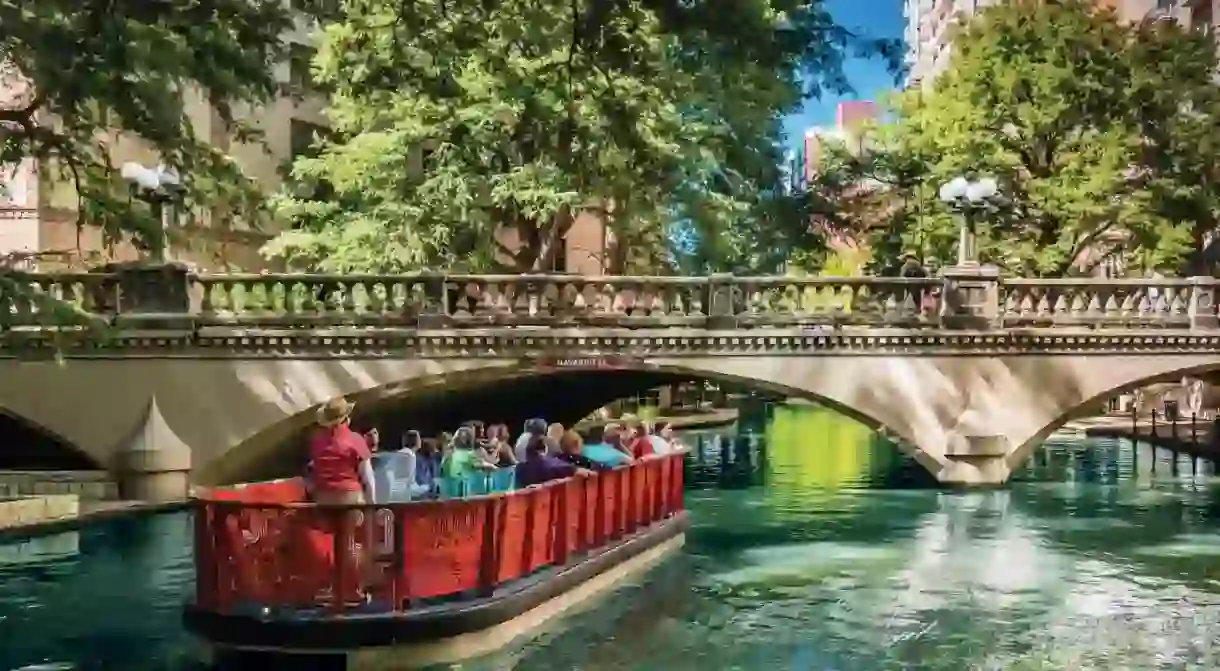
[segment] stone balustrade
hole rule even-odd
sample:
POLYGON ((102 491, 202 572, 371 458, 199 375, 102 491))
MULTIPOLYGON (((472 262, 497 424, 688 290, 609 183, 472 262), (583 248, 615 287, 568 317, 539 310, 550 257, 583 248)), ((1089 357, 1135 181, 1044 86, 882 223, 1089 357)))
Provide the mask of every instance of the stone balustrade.
POLYGON ((701 277, 591 277, 560 275, 471 275, 428 273, 389 275, 254 274, 206 275, 172 264, 164 266, 133 266, 105 272, 56 274, 11 273, 0 277, 0 328, 43 327, 95 321, 116 326, 186 327, 217 326, 284 328, 355 326, 437 329, 502 326, 543 327, 709 328, 713 329, 830 327, 1002 329, 1058 327, 1129 329, 1208 329, 1217 327, 1214 277, 1103 280, 1090 278, 1029 279, 1000 277, 989 269, 953 269, 940 278, 844 277, 741 277, 723 274, 701 277))

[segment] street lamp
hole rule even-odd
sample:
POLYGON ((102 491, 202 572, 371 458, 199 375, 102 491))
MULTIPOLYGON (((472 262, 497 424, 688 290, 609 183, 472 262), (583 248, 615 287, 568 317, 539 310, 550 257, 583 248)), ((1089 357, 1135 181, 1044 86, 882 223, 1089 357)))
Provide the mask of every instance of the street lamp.
POLYGON ((152 169, 135 162, 127 162, 121 166, 121 177, 129 183, 132 196, 148 203, 154 216, 160 222, 160 233, 153 247, 153 259, 158 262, 166 261, 168 244, 167 233, 171 218, 174 214, 173 205, 181 200, 185 190, 178 173, 172 168, 161 164, 152 169))
POLYGON ((939 199, 952 209, 962 215, 962 223, 959 240, 958 266, 974 266, 978 264, 975 242, 975 217, 978 213, 987 211, 993 208, 999 194, 997 180, 988 176, 973 181, 960 176, 944 184, 939 191, 939 199))

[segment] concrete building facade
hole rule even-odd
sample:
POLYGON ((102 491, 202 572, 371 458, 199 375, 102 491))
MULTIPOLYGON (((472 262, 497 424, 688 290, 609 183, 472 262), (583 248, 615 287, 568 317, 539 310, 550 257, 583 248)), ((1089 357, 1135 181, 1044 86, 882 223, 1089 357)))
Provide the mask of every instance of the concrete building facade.
MULTIPOLYGON (((253 179, 270 192, 280 188, 291 160, 309 151, 316 133, 326 130, 325 100, 311 90, 309 71, 314 26, 303 20, 285 38, 290 44, 290 58, 278 66, 275 75, 284 86, 282 95, 262 106, 234 111, 262 133, 261 141, 242 142, 231 135, 203 96, 196 92, 187 95, 186 114, 197 134, 228 155, 253 179)), ((11 254, 32 259, 21 266, 42 269, 83 268, 108 262, 139 260, 140 252, 130 244, 105 245, 100 230, 87 226, 79 227, 75 192, 69 184, 41 172, 37 164, 30 159, 19 165, 0 166, 0 259, 11 254)), ((260 247, 279 231, 275 223, 259 231, 231 222, 219 212, 198 211, 180 214, 171 239, 170 258, 204 269, 258 272, 271 266, 259 253, 260 247)), ((600 275, 613 265, 614 236, 597 212, 582 212, 564 237, 564 250, 547 270, 587 275, 600 275)), ((115 131, 107 140, 115 168, 130 160, 149 166, 158 159, 146 144, 115 131)), ((31 94, 31 87, 18 73, 0 71, 0 108, 15 107, 31 94)), ((501 231, 501 238, 510 249, 517 243, 514 230, 501 231)))
MULTIPOLYGON (((309 146, 315 129, 325 127, 324 101, 308 92, 308 67, 312 26, 303 20, 285 38, 292 46, 292 58, 278 66, 275 75, 285 86, 285 94, 261 107, 234 110, 263 134, 261 141, 243 142, 230 135, 215 112, 199 92, 189 92, 185 101, 186 115, 198 135, 232 157, 245 173, 271 191, 281 186, 284 166, 309 146), (292 85, 306 85, 303 96, 292 85)), ((139 253, 131 244, 104 245, 99 229, 77 226, 76 195, 71 185, 39 170, 33 160, 0 168, 0 180, 6 188, 0 191, 0 253, 50 254, 51 266, 86 266, 108 261, 123 261, 139 259, 139 253)), ((253 230, 232 224, 210 211, 179 213, 183 229, 174 237, 171 257, 205 268, 261 269, 265 264, 256 251, 276 230, 253 230)), ((146 144, 117 132, 105 139, 111 150, 112 164, 117 167, 129 161, 155 165, 157 158, 146 144)), ((7 77, 0 88, 0 104, 28 95, 28 84, 19 77, 7 77)), ((42 117, 42 124, 53 121, 42 117)))

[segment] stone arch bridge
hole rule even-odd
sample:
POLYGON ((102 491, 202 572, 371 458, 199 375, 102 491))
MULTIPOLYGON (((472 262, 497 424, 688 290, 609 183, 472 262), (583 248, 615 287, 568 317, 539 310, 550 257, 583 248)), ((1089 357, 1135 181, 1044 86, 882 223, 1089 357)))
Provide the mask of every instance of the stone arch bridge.
POLYGON ((1220 369, 1220 340, 1210 278, 1154 281, 1002 280, 985 272, 924 280, 868 278, 618 278, 429 276, 329 277, 298 275, 202 276, 170 266, 81 275, 29 275, 0 298, 0 410, 65 442, 116 473, 144 498, 182 497, 187 482, 211 483, 249 478, 307 426, 317 405, 343 394, 368 413, 446 395, 467 398, 470 418, 488 414, 489 399, 519 401, 508 411, 570 421, 615 398, 683 378, 730 381, 821 402, 886 431, 944 484, 1002 484, 1039 441, 1072 417, 1129 388, 1220 369), (940 302, 928 310, 927 294, 940 302))

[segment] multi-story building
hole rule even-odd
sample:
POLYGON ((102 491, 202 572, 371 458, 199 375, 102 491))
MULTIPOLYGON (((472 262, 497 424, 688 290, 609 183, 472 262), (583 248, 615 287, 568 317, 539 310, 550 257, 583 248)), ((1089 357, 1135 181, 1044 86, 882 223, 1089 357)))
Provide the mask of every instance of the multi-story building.
MULTIPOLYGON (((262 133, 261 141, 242 142, 228 133, 215 111, 197 91, 186 94, 186 115, 197 134, 234 159, 243 172, 271 191, 280 187, 286 165, 297 155, 308 150, 315 130, 325 126, 324 102, 308 90, 311 27, 303 21, 284 38, 291 44, 291 57, 277 68, 276 77, 285 84, 284 95, 257 108, 244 110, 244 118, 262 133)), ((140 253, 130 244, 105 245, 99 230, 88 226, 79 228, 76 195, 71 185, 39 170, 32 160, 20 166, 7 166, 0 175, 7 188, 0 192, 0 254, 27 252, 49 256, 53 264, 89 265, 104 261, 137 259, 140 253)), ((264 265, 257 248, 276 230, 253 230, 233 225, 219 213, 206 209, 177 216, 182 230, 174 231, 170 256, 205 268, 226 267, 257 269, 264 265)), ((150 165, 158 159, 145 143, 116 131, 108 139, 112 165, 117 166, 130 161, 150 165)), ((0 99, 19 99, 29 87, 23 79, 10 77, 0 99)), ((43 117, 41 124, 53 121, 43 117)))
MULTIPOLYGON (((283 95, 258 108, 245 110, 245 119, 262 132, 261 141, 243 142, 231 136, 202 95, 190 94, 186 101, 187 115, 197 134, 233 158, 243 171, 271 192, 281 187, 287 167, 295 157, 309 151, 316 133, 326 128, 325 101, 311 91, 309 71, 312 26, 303 21, 285 38, 291 44, 289 60, 278 67, 276 75, 285 84, 283 95)), ((130 244, 104 245, 99 229, 78 226, 76 195, 71 186, 41 172, 31 160, 21 165, 0 166, 0 259, 12 254, 38 258, 42 267, 87 266, 110 261, 138 260, 140 252, 130 244)), ((268 266, 257 250, 278 231, 274 224, 263 231, 234 226, 219 212, 200 211, 176 218, 179 224, 171 236, 170 257, 206 269, 260 270, 268 266)), ((588 275, 602 274, 625 254, 615 250, 614 236, 596 210, 581 212, 564 237, 562 250, 548 270, 588 275)), ((156 163, 156 156, 139 140, 116 132, 109 138, 112 166, 131 161, 147 165, 156 163)), ((30 95, 29 83, 14 73, 0 71, 0 108, 13 108, 30 95)), ((516 230, 504 229, 499 236, 509 250, 517 246, 516 230)))
POLYGON ((866 148, 866 125, 877 118, 877 107, 873 101, 847 101, 839 104, 836 111, 836 121, 834 126, 830 128, 815 126, 806 130, 804 138, 804 172, 807 180, 812 178, 817 172, 823 156, 824 150, 828 143, 842 144, 851 152, 858 154, 866 148))
POLYGON ((951 54, 950 28, 957 20, 969 16, 979 9, 994 4, 996 0, 904 0, 904 14, 906 25, 904 35, 907 46, 908 86, 928 83, 945 69, 951 54))
MULTIPOLYGON (((904 0, 906 57, 908 69, 907 86, 918 85, 928 86, 947 66, 952 52, 950 29, 955 22, 967 18, 975 12, 1001 0, 904 0)), ((1187 25, 1212 30, 1220 13, 1220 0, 1094 0, 1098 4, 1115 10, 1122 19, 1132 21, 1160 18, 1179 20, 1187 25)))

